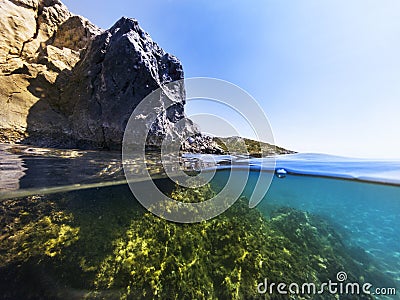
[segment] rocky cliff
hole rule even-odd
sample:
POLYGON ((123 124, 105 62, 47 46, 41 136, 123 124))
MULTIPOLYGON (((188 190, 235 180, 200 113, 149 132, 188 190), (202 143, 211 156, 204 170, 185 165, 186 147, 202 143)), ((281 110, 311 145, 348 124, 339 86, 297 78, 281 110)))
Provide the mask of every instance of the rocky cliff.
MULTIPOLYGON (((30 132, 37 128, 39 123, 45 128, 52 128, 56 131, 63 130, 66 123, 65 117, 53 109, 54 105, 60 98, 58 80, 61 75, 72 71, 75 65, 80 59, 80 53, 90 42, 92 38, 102 31, 82 17, 72 15, 61 2, 48 0, 0 0, 0 25, 1 29, 0 38, 0 142, 20 142, 30 137, 30 132), (35 111, 40 112, 42 120, 34 120, 30 118, 35 111)), ((43 145, 47 142, 43 137, 43 145)))
MULTIPOLYGON (((0 36, 0 142, 24 142, 41 146, 113 149, 121 147, 123 133, 129 117, 139 102, 153 91, 170 82, 183 79, 182 65, 177 58, 161 49, 139 26, 135 19, 123 18, 108 30, 101 30, 84 18, 71 14, 61 2, 56 0, 0 0, 0 25, 3 29, 0 36)), ((183 119, 185 99, 184 88, 182 85, 180 92, 175 93, 174 105, 167 109, 161 101, 155 111, 160 112, 150 131, 148 144, 158 146, 162 138, 173 130, 171 124, 183 119)), ((198 129, 190 120, 185 120, 183 132, 195 135, 198 129)), ((212 143, 207 139, 199 139, 202 147, 214 152, 212 143)))

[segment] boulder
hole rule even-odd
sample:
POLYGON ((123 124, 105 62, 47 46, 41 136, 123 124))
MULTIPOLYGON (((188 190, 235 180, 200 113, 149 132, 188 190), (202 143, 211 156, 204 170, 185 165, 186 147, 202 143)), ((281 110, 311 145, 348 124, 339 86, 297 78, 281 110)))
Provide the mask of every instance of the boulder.
MULTIPOLYGON (((167 84, 184 78, 182 65, 177 58, 161 49, 139 25, 135 19, 121 18, 114 26, 94 38, 89 47, 83 54, 81 59, 74 69, 67 85, 63 87, 58 108, 63 114, 69 118, 71 126, 71 137, 76 140, 80 147, 120 148, 125 128, 129 118, 133 111, 142 100, 152 92, 167 84)), ((158 146, 166 135, 173 134, 168 130, 173 130, 171 125, 184 118, 184 110, 185 96, 183 84, 174 95, 173 104, 168 110, 166 101, 160 99, 155 107, 150 107, 149 111, 160 112, 151 128, 148 144, 158 146)), ((198 128, 188 120, 184 129, 188 130, 194 134, 198 128)))

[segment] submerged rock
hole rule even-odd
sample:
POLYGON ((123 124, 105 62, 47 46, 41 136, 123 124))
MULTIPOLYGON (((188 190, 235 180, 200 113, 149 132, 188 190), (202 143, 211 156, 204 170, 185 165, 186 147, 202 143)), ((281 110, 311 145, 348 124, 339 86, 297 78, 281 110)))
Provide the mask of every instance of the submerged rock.
MULTIPOLYGON (((10 299, 68 299, 76 297, 78 292, 84 299, 169 299, 172 295, 179 299, 289 299, 287 295, 279 294, 275 287, 272 293, 259 294, 258 285, 268 278, 268 283, 313 283, 318 287, 330 281, 337 283, 337 273, 346 271, 348 277, 347 282, 372 283, 376 286, 396 286, 389 276, 384 274, 372 257, 362 249, 349 249, 346 237, 324 218, 312 214, 289 208, 274 208, 267 219, 258 209, 249 209, 247 199, 241 198, 224 213, 209 221, 193 224, 183 224, 166 221, 145 210, 138 202, 134 201, 128 187, 123 185, 114 187, 86 190, 69 193, 2 201, 0 223, 3 229, 0 250, 3 254, 0 260, 1 290, 10 299), (26 280, 30 274, 36 274, 34 286, 29 285, 30 280, 26 280)), ((202 202, 216 195, 210 184, 194 189, 176 188, 169 194, 174 200, 185 202, 202 202)), ((346 299, 373 299, 372 295, 342 295, 346 299)), ((312 299, 314 294, 292 294, 290 299, 312 299)), ((337 299, 337 295, 330 294, 326 290, 321 299, 337 299)))

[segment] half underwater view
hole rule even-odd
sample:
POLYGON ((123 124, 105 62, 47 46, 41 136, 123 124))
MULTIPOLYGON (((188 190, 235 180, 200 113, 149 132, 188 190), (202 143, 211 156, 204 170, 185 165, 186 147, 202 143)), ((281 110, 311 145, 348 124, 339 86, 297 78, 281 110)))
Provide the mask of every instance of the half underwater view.
POLYGON ((400 117, 400 1, 333 0, 327 1, 220 0, 216 1, 161 0, 0 0, 0 300, 148 300, 245 300, 256 299, 279 300, 400 300, 400 117))
MULTIPOLYGON (((270 189, 255 208, 249 208, 249 200, 257 180, 272 171, 265 167, 269 158, 251 158, 243 156, 186 154, 181 157, 181 168, 194 178, 202 170, 215 170, 212 180, 199 188, 189 189, 177 185, 168 180, 156 153, 147 155, 148 170, 157 186, 165 195, 181 202, 202 202, 218 194, 232 172, 239 174, 248 166, 250 171, 246 186, 240 198, 222 214, 209 220, 191 224, 177 223, 165 220, 146 210, 134 197, 127 184, 123 171, 119 152, 61 150, 2 144, 0 154, 1 233, 0 288, 3 299, 396 299, 400 284, 400 192, 399 177, 400 161, 374 161, 313 154, 289 154, 278 156, 270 189)), ((132 161, 129 166, 134 169, 136 165, 132 161)))

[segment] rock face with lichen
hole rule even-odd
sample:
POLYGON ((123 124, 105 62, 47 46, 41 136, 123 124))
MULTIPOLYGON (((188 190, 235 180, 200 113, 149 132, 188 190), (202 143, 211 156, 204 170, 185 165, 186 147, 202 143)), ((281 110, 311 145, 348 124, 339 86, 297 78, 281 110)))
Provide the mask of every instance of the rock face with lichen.
MULTIPOLYGON (((25 142, 41 146, 60 147, 97 148, 108 149, 121 147, 123 135, 129 117, 140 101, 152 92, 168 83, 183 79, 183 69, 179 60, 159 47, 139 26, 136 20, 122 17, 110 30, 101 30, 82 17, 71 14, 59 0, 0 0, 0 21, 2 30, 0 40, 0 142, 25 142)), ((167 105, 162 96, 150 113, 154 113, 158 116, 151 125, 147 142, 151 146, 159 146, 164 137, 170 135, 193 135, 199 132, 197 126, 184 117, 185 91, 182 83, 177 83, 173 94, 172 105, 167 105), (173 125, 181 120, 179 130, 173 125)), ((203 140, 207 152, 214 152, 214 143, 203 140)))

